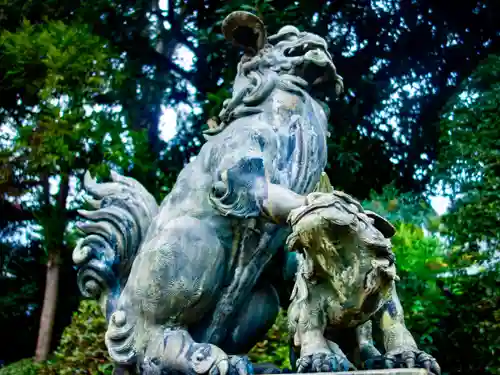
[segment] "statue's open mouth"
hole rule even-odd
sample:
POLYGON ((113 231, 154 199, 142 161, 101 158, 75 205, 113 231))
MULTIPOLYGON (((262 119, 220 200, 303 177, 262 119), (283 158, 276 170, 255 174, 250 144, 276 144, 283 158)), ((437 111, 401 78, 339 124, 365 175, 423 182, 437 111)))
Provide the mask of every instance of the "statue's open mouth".
POLYGON ((328 215, 329 205, 315 204, 297 210, 297 212, 289 222, 293 226, 293 231, 287 240, 287 244, 289 251, 295 251, 299 253, 304 253, 305 251, 314 253, 318 249, 317 246, 315 239, 320 237, 326 233, 335 233, 340 228, 333 222, 331 222, 327 219, 328 215))
POLYGON ((295 71, 296 74, 302 77, 313 86, 325 83, 339 78, 338 76, 330 54, 324 41, 316 40, 311 40, 305 39, 284 50, 284 55, 287 57, 302 57, 301 63, 297 64, 295 71))

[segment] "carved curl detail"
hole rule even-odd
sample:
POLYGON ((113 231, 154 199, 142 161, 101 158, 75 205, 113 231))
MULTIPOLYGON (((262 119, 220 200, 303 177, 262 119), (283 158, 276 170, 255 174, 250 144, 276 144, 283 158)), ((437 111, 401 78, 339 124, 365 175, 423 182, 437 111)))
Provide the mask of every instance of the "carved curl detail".
POLYGON ((79 214, 88 221, 78 226, 85 235, 78 243, 73 252, 73 261, 79 268, 77 280, 81 293, 86 297, 100 299, 105 310, 105 303, 109 294, 118 294, 122 285, 127 277, 133 260, 152 220, 159 208, 153 196, 136 180, 111 172, 112 182, 104 183, 97 183, 87 171, 84 180, 84 186, 87 192, 92 195, 94 199, 88 199, 88 203, 95 209, 94 211, 80 210, 79 214))

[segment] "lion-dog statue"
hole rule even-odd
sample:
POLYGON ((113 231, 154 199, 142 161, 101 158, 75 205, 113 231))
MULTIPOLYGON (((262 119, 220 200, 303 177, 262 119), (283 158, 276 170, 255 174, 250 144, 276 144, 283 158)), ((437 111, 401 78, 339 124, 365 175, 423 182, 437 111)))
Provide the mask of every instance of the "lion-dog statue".
MULTIPOLYGON (((315 191, 327 162, 327 112, 317 94, 331 90, 338 94, 343 90, 342 78, 338 75, 324 39, 314 34, 300 31, 295 26, 286 26, 268 37, 263 22, 248 12, 233 12, 223 21, 222 30, 226 38, 244 49, 233 85, 232 97, 224 102, 216 124, 212 122, 205 134, 207 140, 194 160, 185 166, 172 189, 159 206, 151 194, 136 180, 112 172, 112 182, 98 183, 87 174, 85 180, 86 191, 95 198, 88 200, 95 210, 80 212, 88 221, 80 227, 84 234, 73 252, 73 259, 79 268, 78 283, 83 295, 98 299, 108 322, 105 340, 110 355, 116 366, 115 373, 242 375, 270 371, 252 364, 245 355, 265 334, 272 325, 281 306, 286 307, 290 296, 283 292, 294 279, 294 252, 285 252, 284 244, 292 229, 287 223, 287 212, 303 203, 301 198, 315 191), (285 194, 290 197, 276 205, 285 194)), ((301 371, 313 371, 315 366, 307 368, 299 359, 301 371)), ((341 365, 332 363, 331 371, 341 370, 341 365)))
POLYGON ((440 367, 433 357, 420 350, 411 334, 405 326, 403 310, 394 284, 399 279, 396 273, 395 256, 392 251, 390 239, 395 233, 394 227, 386 220, 373 212, 363 209, 359 202, 343 192, 334 190, 325 175, 319 190, 306 196, 303 203, 290 211, 287 219, 293 230, 287 240, 288 250, 298 253, 299 262, 291 304, 288 311, 289 327, 295 350, 299 358, 297 362, 298 372, 327 372, 340 367, 345 370, 355 369, 354 363, 367 363, 380 368, 411 367, 425 368, 429 373, 440 374, 440 367), (372 325, 381 331, 385 353, 383 357, 374 344, 372 325))

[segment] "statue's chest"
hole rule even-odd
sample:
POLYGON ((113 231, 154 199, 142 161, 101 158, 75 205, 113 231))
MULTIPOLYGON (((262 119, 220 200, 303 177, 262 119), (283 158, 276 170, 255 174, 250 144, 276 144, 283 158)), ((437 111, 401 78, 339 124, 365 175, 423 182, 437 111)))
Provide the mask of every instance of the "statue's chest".
POLYGON ((277 136, 277 156, 274 163, 277 174, 274 183, 286 185, 295 192, 302 194, 311 192, 318 181, 321 174, 326 166, 327 156, 326 130, 327 126, 324 114, 317 104, 311 100, 305 101, 297 95, 279 91, 266 103, 270 107, 266 114, 266 121, 271 125, 277 136))
POLYGON ((358 254, 358 256, 353 256, 354 251, 337 263, 338 268, 334 271, 335 276, 323 293, 327 308, 327 325, 332 329, 352 328, 361 325, 372 317, 384 304, 388 300, 393 284, 384 276, 379 267, 381 262, 365 253, 358 254))
POLYGON ((378 292, 359 300, 359 304, 353 304, 351 299, 346 303, 337 306, 331 305, 328 312, 328 321, 326 330, 327 336, 340 329, 350 328, 354 328, 366 322, 383 306, 387 299, 383 293, 378 292))

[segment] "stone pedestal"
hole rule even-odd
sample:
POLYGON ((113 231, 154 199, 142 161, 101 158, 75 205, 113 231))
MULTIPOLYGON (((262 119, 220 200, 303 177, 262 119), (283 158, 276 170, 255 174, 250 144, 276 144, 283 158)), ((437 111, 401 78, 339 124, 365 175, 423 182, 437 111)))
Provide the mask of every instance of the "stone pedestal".
MULTIPOLYGON (((317 373, 313 375, 428 375, 427 370, 418 368, 413 369, 391 369, 375 370, 355 371, 339 372, 331 373, 327 372, 323 373, 317 373)), ((303 374, 288 374, 291 375, 305 375, 303 374)))

